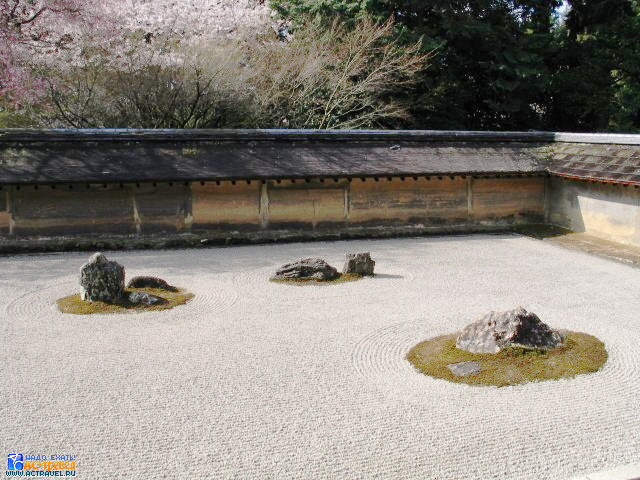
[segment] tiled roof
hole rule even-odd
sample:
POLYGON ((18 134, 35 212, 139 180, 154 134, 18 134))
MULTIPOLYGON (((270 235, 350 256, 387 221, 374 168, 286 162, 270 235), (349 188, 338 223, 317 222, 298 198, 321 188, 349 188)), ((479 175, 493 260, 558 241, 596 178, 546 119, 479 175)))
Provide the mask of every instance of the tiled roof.
POLYGON ((466 137, 454 132, 420 137, 414 133, 359 132, 355 134, 294 132, 226 132, 207 135, 196 131, 187 131, 185 135, 171 131, 164 135, 156 131, 140 136, 123 130, 114 136, 98 132, 95 136, 79 132, 66 136, 58 130, 47 134, 14 133, 3 137, 0 131, 0 183, 11 184, 24 183, 178 181, 336 177, 484 174, 545 174, 545 166, 533 150, 534 144, 518 141, 520 137, 506 138, 503 133, 495 136, 471 133, 466 137))
POLYGON ((549 166, 549 172, 553 175, 564 177, 615 183, 636 184, 640 185, 640 145, 601 144, 583 143, 559 143, 552 144, 552 160, 549 166))
POLYGON ((0 130, 0 184, 85 182, 90 183, 159 181, 236 180, 290 178, 443 175, 555 175, 573 178, 640 185, 640 136, 634 135, 527 132, 394 131, 224 130, 13 130, 0 130))

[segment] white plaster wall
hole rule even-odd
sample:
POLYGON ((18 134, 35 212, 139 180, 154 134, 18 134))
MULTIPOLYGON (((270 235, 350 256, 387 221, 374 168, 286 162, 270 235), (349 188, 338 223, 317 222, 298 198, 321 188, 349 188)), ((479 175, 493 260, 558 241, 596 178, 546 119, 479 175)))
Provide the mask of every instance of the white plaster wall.
POLYGON ((594 183, 557 178, 552 178, 549 200, 549 219, 551 223, 566 227, 578 232, 582 232, 597 236, 621 243, 640 246, 640 189, 626 186, 594 183))

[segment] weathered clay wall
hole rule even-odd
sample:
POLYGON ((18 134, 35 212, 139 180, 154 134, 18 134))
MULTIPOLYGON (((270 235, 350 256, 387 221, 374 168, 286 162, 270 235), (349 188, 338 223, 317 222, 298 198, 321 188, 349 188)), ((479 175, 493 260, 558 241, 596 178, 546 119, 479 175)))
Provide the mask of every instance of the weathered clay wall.
POLYGON ((191 224, 193 229, 203 230, 240 229, 254 228, 260 224, 260 197, 261 183, 256 181, 248 182, 228 182, 195 182, 191 184, 192 215, 191 224))
POLYGON ((497 221, 508 223, 518 223, 522 221, 523 217, 543 219, 543 214, 545 198, 545 183, 543 178, 488 178, 473 179, 469 178, 472 204, 471 210, 474 221, 484 224, 485 222, 490 224, 497 221))
POLYGON ((543 221, 544 214, 545 177, 503 178, 454 177, 400 177, 255 181, 181 182, 163 183, 13 186, 2 188, 0 198, 0 231, 4 237, 109 234, 212 233, 214 237, 252 235, 253 240, 263 232, 276 239, 279 231, 317 234, 324 231, 343 232, 365 228, 381 228, 387 233, 399 230, 450 231, 476 227, 489 228, 543 221))
POLYGON ((347 221, 347 214, 345 208, 345 192, 348 187, 348 182, 330 180, 326 181, 314 180, 309 181, 299 180, 295 181, 284 180, 280 182, 269 181, 264 184, 263 189, 264 198, 261 207, 262 223, 265 227, 280 229, 313 229, 344 226, 347 221))
POLYGON ((103 233, 113 233, 117 234, 136 233, 134 218, 135 209, 129 192, 117 185, 90 185, 59 185, 54 188, 47 186, 21 186, 5 189, 8 200, 8 211, 11 234, 19 236, 30 235, 57 235, 103 233))
POLYGON ((583 232, 621 243, 640 246, 640 197, 638 187, 571 180, 555 177, 551 181, 549 204, 549 218, 550 222, 579 232, 583 232))
POLYGON ((467 180, 462 177, 432 177, 428 179, 422 177, 401 179, 389 178, 358 180, 352 181, 350 190, 349 217, 349 224, 421 224, 432 226, 465 224, 469 222, 467 180))

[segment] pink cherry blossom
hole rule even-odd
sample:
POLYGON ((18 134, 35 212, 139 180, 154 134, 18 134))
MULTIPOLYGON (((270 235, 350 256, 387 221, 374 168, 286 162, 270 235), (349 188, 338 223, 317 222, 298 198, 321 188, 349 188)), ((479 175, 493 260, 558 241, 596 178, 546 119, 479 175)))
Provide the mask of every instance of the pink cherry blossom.
POLYGON ((152 56, 146 62, 169 63, 181 61, 180 49, 217 37, 233 37, 268 29, 271 22, 271 12, 263 0, 105 0, 97 2, 78 0, 4 0, 0 5, 0 99, 15 108, 37 102, 54 79, 38 73, 53 67, 59 69, 74 65, 78 66, 94 61, 121 66, 136 60, 139 55, 152 56))

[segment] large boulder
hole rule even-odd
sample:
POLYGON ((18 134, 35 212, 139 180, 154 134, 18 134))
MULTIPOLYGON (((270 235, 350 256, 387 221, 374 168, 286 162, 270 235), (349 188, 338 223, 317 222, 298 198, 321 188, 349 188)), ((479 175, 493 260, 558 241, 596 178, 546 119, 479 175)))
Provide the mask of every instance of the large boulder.
POLYGON ((272 279, 277 280, 309 279, 326 280, 332 280, 338 278, 339 274, 336 269, 325 262, 324 260, 311 258, 307 258, 285 265, 278 269, 272 279))
POLYGON ((108 303, 114 303, 122 299, 124 295, 124 287, 125 271, 123 266, 114 261, 109 261, 103 254, 98 252, 93 255, 81 268, 79 281, 81 286, 81 299, 89 302, 98 301, 102 301, 108 303))
POLYGON ((173 292, 177 292, 179 290, 175 287, 170 285, 164 280, 160 278, 151 276, 136 276, 131 279, 127 284, 127 288, 151 288, 169 291, 173 292))
POLYGON ((355 274, 365 276, 370 276, 374 274, 375 261, 372 260, 368 251, 367 253, 346 254, 346 260, 343 269, 343 273, 348 274, 355 274))
POLYGON ((502 312, 491 312, 464 328, 457 339, 456 347, 473 353, 497 353, 506 347, 517 346, 526 348, 545 349, 555 347, 563 343, 564 339, 563 335, 557 331, 553 330, 541 321, 535 313, 527 312, 524 308, 520 307, 513 310, 502 312))

